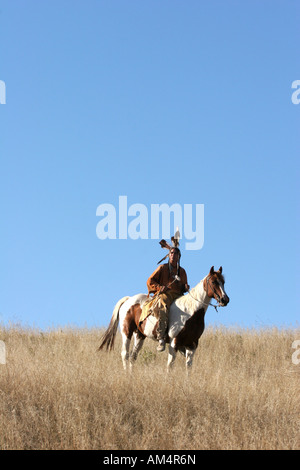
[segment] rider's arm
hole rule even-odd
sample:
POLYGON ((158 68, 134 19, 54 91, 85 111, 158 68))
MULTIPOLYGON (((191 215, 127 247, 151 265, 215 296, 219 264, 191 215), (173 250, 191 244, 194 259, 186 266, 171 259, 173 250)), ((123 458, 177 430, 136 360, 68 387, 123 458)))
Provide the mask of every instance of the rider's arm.
POLYGON ((155 293, 160 290, 162 286, 161 281, 162 283, 162 276, 161 276, 163 268, 163 265, 160 265, 148 279, 147 281, 147 285, 149 294, 151 293, 155 293))
POLYGON ((189 290, 189 286, 188 284, 186 271, 182 268, 180 268, 180 274, 181 282, 183 286, 183 293, 188 291, 189 290))

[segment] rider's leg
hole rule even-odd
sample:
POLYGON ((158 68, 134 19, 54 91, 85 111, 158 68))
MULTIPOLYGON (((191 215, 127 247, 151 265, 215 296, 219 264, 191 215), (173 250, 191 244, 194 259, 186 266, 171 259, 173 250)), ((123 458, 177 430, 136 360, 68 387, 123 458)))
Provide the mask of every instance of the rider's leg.
POLYGON ((157 349, 158 352, 164 351, 165 347, 165 342, 167 334, 169 309, 173 301, 180 296, 178 293, 171 291, 165 292, 167 293, 160 294, 159 299, 157 305, 157 311, 159 318, 157 329, 157 338, 159 342, 157 349))

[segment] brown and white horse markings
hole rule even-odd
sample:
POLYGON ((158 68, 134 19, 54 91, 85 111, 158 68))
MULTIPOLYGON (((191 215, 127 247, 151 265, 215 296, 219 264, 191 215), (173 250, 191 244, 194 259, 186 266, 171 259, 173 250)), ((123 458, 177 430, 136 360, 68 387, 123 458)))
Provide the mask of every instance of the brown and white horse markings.
MULTIPOLYGON (((168 366, 169 371, 175 360, 177 351, 184 353, 186 358, 186 366, 188 370, 192 365, 193 357, 198 345, 198 342, 205 328, 204 317, 209 304, 212 298, 216 300, 220 306, 226 306, 229 300, 224 287, 225 282, 222 272, 222 267, 216 272, 213 266, 208 275, 201 281, 187 294, 177 299, 170 307, 168 333, 167 342, 169 343, 168 366)), ((126 370, 129 358, 131 367, 136 359, 146 337, 157 340, 156 330, 158 321, 154 316, 150 315, 139 325, 139 320, 142 310, 143 304, 148 298, 146 294, 140 294, 130 297, 125 297, 116 304, 109 327, 101 339, 100 350, 106 347, 107 350, 111 350, 113 346, 119 320, 123 342, 121 354, 124 369, 126 370), (132 336, 134 337, 134 345, 130 355, 129 353, 132 336)))

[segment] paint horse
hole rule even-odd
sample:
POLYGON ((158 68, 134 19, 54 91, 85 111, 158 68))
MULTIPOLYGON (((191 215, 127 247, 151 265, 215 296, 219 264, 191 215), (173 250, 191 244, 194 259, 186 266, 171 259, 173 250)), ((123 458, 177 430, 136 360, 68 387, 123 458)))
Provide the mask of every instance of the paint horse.
MULTIPOLYGON (((205 327, 204 318, 211 299, 215 299, 219 306, 226 306, 230 300, 224 289, 225 280, 222 274, 222 266, 216 272, 212 266, 208 275, 186 294, 180 297, 172 303, 169 313, 168 333, 167 340, 169 348, 167 367, 168 372, 174 363, 178 350, 186 356, 186 366, 187 370, 191 369, 194 354, 197 348, 199 339, 204 331, 205 327)), ((119 300, 114 309, 110 324, 101 339, 100 350, 106 347, 107 351, 113 348, 119 321, 123 341, 121 355, 125 371, 129 360, 131 368, 136 359, 146 337, 157 340, 156 331, 158 320, 155 316, 150 315, 140 323, 139 321, 144 303, 149 297, 145 294, 138 294, 131 297, 126 296, 119 300), (134 336, 134 345, 131 354, 129 353, 132 336, 134 336)))

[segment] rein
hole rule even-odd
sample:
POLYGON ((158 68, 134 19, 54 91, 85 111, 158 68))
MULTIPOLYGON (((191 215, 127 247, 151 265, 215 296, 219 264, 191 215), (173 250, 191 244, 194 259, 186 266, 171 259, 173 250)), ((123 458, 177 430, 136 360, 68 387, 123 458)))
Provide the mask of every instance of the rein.
MULTIPOLYGON (((215 308, 216 312, 218 312, 217 308, 219 307, 223 307, 223 305, 221 305, 219 301, 217 301, 218 303, 219 304, 215 305, 210 302, 206 303, 207 302, 203 302, 204 305, 211 306, 215 308)), ((206 279, 207 283, 209 283, 210 287, 215 295, 219 298, 219 296, 209 281, 211 276, 208 276, 204 279, 206 279)), ((156 292, 152 300, 156 300, 156 301, 155 305, 151 307, 154 308, 155 308, 157 301, 159 298, 159 292, 160 291, 156 292)), ((175 275, 173 281, 172 281, 167 285, 168 289, 175 281, 180 279, 181 278, 178 279, 178 275, 175 275)), ((202 301, 196 298, 191 294, 190 290, 187 290, 188 294, 196 301, 200 303, 202 301)))
MULTIPOLYGON (((219 301, 217 301, 218 303, 219 304, 215 305, 210 302, 207 303, 203 301, 204 305, 211 306, 215 308, 216 312, 218 312, 217 308, 219 307, 223 307, 223 305, 221 305, 219 301)), ((189 295, 196 301, 200 303, 202 301, 196 298, 191 294, 190 290, 188 290, 189 295)), ((219 296, 214 289, 211 284, 212 283, 209 283, 210 287, 215 295, 218 297, 220 297, 219 296)), ((209 280, 210 282, 210 277, 212 276, 208 276, 205 278, 208 284, 209 280)))
MULTIPOLYGON (((212 304, 211 302, 207 303, 204 302, 203 304, 209 306, 211 306, 215 308, 216 312, 218 312, 217 308, 223 306, 218 303, 217 305, 212 304)), ((188 293, 194 300, 200 303, 201 302, 202 302, 201 300, 197 299, 191 294, 190 290, 189 289, 188 293)))
MULTIPOLYGON (((154 302, 155 301, 156 301, 155 304, 153 302, 152 309, 156 307, 157 303, 157 302, 159 299, 160 290, 159 292, 158 290, 154 295, 151 300, 154 302)), ((178 275, 175 275, 173 280, 165 287, 169 288, 175 281, 181 280, 180 279, 178 275)))

